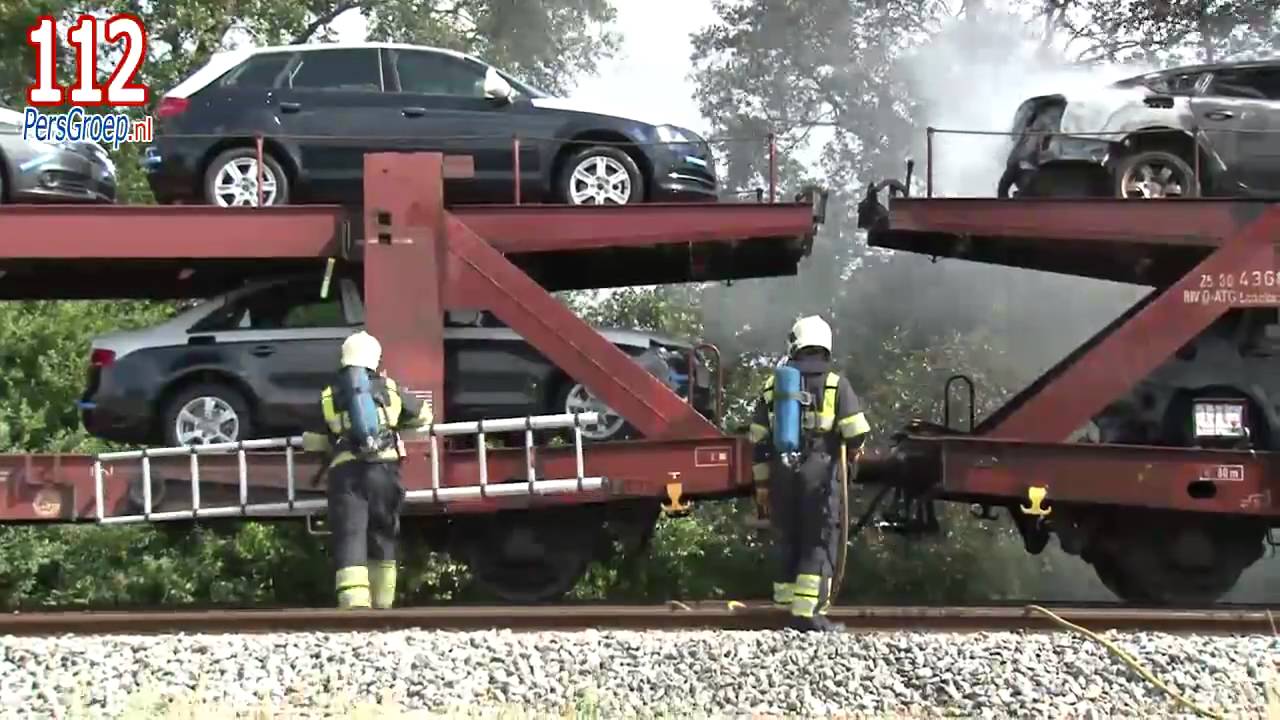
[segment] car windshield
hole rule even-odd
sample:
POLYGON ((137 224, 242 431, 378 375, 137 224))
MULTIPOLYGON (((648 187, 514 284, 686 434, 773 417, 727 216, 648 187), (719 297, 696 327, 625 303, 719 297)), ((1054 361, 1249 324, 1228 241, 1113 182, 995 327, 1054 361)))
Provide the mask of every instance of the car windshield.
POLYGON ((1157 73, 1151 73, 1118 81, 1113 86, 1120 88, 1145 87, 1158 93, 1177 95, 1184 95, 1194 93, 1198 83, 1204 74, 1204 71, 1165 71, 1157 73))

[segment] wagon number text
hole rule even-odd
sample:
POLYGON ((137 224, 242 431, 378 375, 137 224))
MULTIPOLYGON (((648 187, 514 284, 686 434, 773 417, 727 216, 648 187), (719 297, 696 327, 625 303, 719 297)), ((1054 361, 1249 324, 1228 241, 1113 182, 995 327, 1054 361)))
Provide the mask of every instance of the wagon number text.
POLYGON ((1236 287, 1263 287, 1267 288, 1280 287, 1280 271, 1274 270, 1253 270, 1238 273, 1205 274, 1200 275, 1199 289, 1228 289, 1236 287))

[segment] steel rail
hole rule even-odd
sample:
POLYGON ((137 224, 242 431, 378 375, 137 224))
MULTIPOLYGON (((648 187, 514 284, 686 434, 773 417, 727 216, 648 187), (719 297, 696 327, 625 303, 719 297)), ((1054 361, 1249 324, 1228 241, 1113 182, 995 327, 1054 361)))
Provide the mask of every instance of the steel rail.
MULTIPOLYGON (((187 610, 156 612, 107 611, 11 613, 0 616, 0 633, 19 636, 192 633, 337 632, 417 629, 455 631, 505 629, 521 631, 611 629, 644 630, 780 630, 787 625, 788 615, 765 604, 727 602, 675 603, 653 606, 584 605, 412 607, 377 611, 345 611, 323 609, 187 610)), ((833 608, 829 617, 856 631, 979 632, 987 631, 1063 631, 1050 618, 1027 607, 929 607, 853 606, 833 608)), ((1197 610, 1079 607, 1052 607, 1057 616, 1088 629, 1217 634, 1274 634, 1280 612, 1268 609, 1197 610)))

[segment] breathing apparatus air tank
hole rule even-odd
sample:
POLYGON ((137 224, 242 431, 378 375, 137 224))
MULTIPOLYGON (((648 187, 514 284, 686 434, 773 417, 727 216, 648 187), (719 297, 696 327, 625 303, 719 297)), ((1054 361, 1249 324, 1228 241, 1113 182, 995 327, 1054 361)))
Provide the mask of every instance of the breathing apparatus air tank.
POLYGON ((349 433, 353 452, 358 455, 373 455, 380 451, 381 429, 369 371, 363 367, 348 366, 341 369, 340 378, 345 387, 348 405, 346 409, 351 425, 349 433))
POLYGON ((794 454, 800 451, 802 376, 798 369, 789 365, 783 365, 775 368, 774 377, 773 404, 774 404, 773 439, 775 450, 783 456, 794 454))

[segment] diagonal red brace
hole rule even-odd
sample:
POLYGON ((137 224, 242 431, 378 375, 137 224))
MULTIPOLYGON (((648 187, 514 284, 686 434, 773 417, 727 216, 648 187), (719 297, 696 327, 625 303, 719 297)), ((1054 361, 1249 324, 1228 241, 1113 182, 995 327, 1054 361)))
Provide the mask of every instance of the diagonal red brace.
POLYGON ((447 305, 489 309, 554 363, 634 425, 647 439, 700 438, 720 437, 721 433, 691 406, 577 316, 469 228, 457 216, 449 215, 446 221, 447 246, 449 255, 447 305))
POLYGON ((1225 243, 1121 327, 1116 330, 985 436, 997 439, 1014 439, 1036 442, 1062 442, 1107 406, 1144 378, 1236 304, 1239 297, 1225 293, 1203 303, 1201 293, 1206 276, 1214 284, 1221 278, 1238 279, 1243 272, 1277 270, 1274 238, 1280 235, 1280 207, 1272 207, 1225 243))

